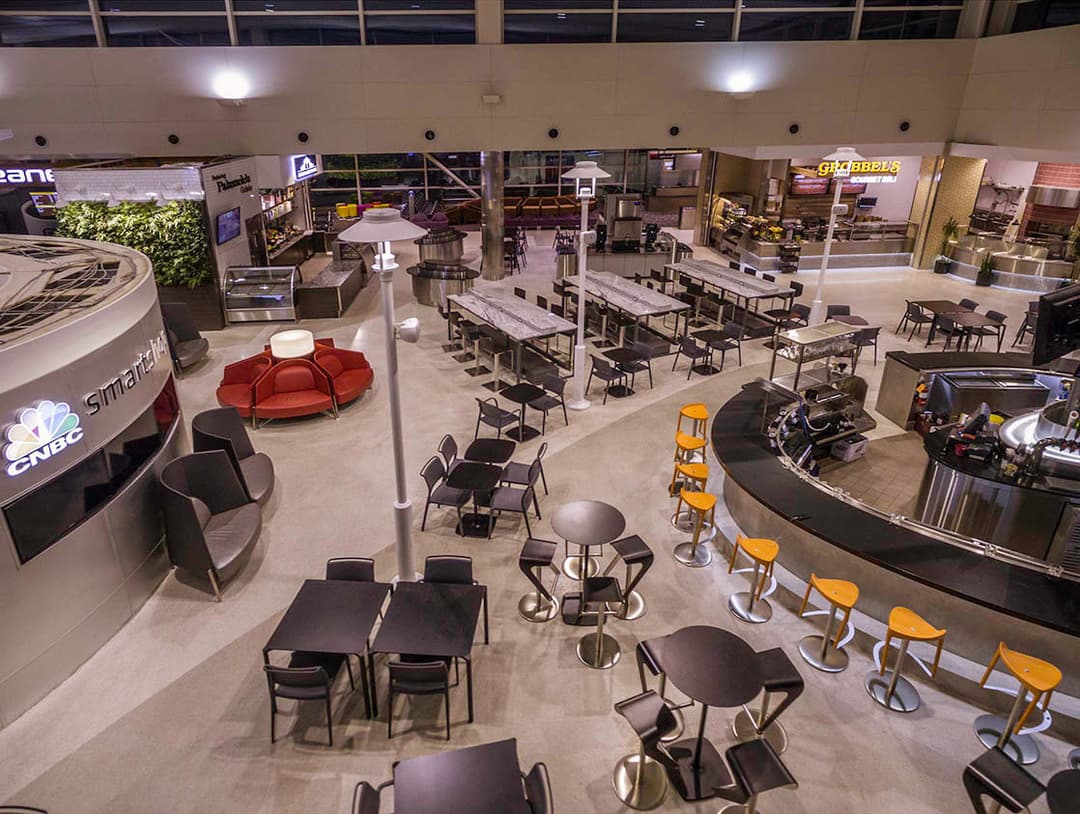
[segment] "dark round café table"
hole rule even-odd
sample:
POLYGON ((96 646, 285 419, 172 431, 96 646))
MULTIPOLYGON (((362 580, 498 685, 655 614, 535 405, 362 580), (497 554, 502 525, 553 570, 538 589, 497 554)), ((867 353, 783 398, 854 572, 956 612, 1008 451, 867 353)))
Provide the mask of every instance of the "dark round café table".
POLYGON ((575 580, 594 575, 599 571, 599 565, 590 555, 590 548, 612 542, 622 534, 625 528, 625 518, 617 508, 601 501, 591 500, 581 500, 561 505, 554 513, 551 522, 553 530, 568 543, 572 543, 585 550, 583 554, 565 556, 563 566, 563 573, 568 577, 575 580))
POLYGON ((538 386, 524 382, 505 388, 500 393, 501 397, 520 405, 518 427, 509 429, 505 435, 517 441, 527 441, 540 435, 540 431, 533 427, 525 424, 525 412, 528 403, 542 397, 545 391, 538 386))
MULTIPOLYGON (((642 353, 630 347, 617 347, 603 352, 603 355, 616 363, 621 370, 638 362, 643 361, 644 357, 642 353)), ((633 387, 623 384, 619 384, 608 387, 608 394, 616 398, 620 398, 633 395, 634 391, 633 387)), ((634 374, 631 370, 631 376, 633 380, 634 374)))
POLYGON ((678 741, 667 747, 676 764, 679 775, 671 779, 685 800, 700 800, 714 797, 716 788, 730 785, 731 779, 724 758, 713 744, 704 737, 708 707, 734 708, 750 702, 762 691, 763 682, 758 655, 749 644, 734 634, 722 629, 709 626, 690 626, 650 642, 669 681, 684 694, 702 705, 697 738, 678 741))
POLYGON ((480 495, 489 493, 497 487, 502 476, 502 467, 494 464, 466 460, 457 463, 446 478, 446 486, 471 492, 473 497, 473 513, 462 514, 456 530, 459 535, 469 537, 489 537, 496 518, 491 513, 483 514, 479 512, 480 495))
POLYGON ((1074 814, 1080 807, 1080 769, 1067 769, 1056 774, 1051 778, 1047 786, 1046 799, 1051 814, 1074 814))

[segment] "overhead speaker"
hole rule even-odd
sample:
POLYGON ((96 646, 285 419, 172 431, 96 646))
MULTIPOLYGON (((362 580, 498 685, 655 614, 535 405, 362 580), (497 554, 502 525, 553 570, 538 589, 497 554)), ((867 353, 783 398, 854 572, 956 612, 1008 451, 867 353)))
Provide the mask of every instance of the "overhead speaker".
POLYGON ((899 130, 902 132, 907 132, 911 127, 911 123, 906 120, 899 122, 899 130))
POLYGON ((559 130, 556 128, 552 128, 547 131, 547 134, 550 139, 554 139, 558 138, 559 134, 559 130))
POLYGON ((436 131, 428 129, 424 133, 424 138, 429 141, 435 140, 436 136, 436 131))
POLYGON ((800 125, 797 123, 791 123, 788 128, 788 132, 792 135, 797 134, 800 130, 800 125))
POLYGON ((310 137, 308 133, 304 131, 302 131, 297 134, 297 140, 302 143, 307 143, 310 137))
POLYGON ((670 136, 676 137, 681 133, 680 127, 676 126, 671 126, 668 131, 670 136))
POLYGON ((172 145, 176 145, 180 143, 180 137, 176 134, 169 134, 167 138, 168 142, 172 145))
POLYGON ((49 143, 46 137, 42 135, 37 135, 34 139, 35 144, 40 147, 44 147, 49 143))

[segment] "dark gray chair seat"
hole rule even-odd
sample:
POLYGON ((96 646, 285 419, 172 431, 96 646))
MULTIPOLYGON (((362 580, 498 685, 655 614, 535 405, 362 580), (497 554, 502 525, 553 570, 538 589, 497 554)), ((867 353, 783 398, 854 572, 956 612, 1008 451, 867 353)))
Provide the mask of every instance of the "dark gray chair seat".
POLYGON ((441 505, 460 506, 464 506, 468 501, 471 495, 468 491, 453 487, 443 484, 435 488, 431 495, 431 502, 441 505))
POLYGON ((214 515, 210 515, 203 529, 203 534, 216 570, 222 578, 227 579, 234 574, 241 558, 246 552, 251 541, 257 538, 261 529, 261 511, 257 503, 251 503, 214 515))
POLYGON ((161 311, 166 330, 174 367, 178 372, 194 365, 207 356, 209 349, 209 342, 202 337, 195 324, 188 306, 184 303, 161 303, 161 311))
POLYGON ((251 497, 260 504, 265 504, 273 490, 275 482, 275 473, 271 459, 265 453, 255 453, 247 458, 240 460, 239 465, 243 480, 251 497))
POLYGON ((987 797, 993 802, 1016 814, 1027 809, 1030 804, 1042 796, 1045 788, 1040 781, 1006 755, 1000 748, 994 747, 982 753, 965 768, 961 778, 973 807, 978 814, 990 814, 982 798, 987 797))
POLYGON ((192 435, 194 450, 198 452, 221 450, 227 454, 249 497, 261 504, 266 504, 273 491, 276 477, 271 459, 264 454, 255 452, 248 436, 243 419, 233 406, 202 411, 192 419, 192 435))
POLYGON ((177 340, 174 345, 174 350, 177 361, 181 368, 185 369, 197 363, 207 356, 210 347, 209 342, 204 338, 200 337, 192 340, 177 340))

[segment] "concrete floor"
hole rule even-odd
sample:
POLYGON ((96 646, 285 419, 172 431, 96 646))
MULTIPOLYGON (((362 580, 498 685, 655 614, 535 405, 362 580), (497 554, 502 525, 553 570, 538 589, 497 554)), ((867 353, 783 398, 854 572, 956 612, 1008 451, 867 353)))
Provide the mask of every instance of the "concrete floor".
MULTIPOLYGON (((303 326, 367 354, 376 372, 374 389, 335 420, 323 417, 270 424, 253 435, 254 445, 273 457, 279 480, 253 560, 215 604, 205 590, 169 576, 137 616, 64 684, 0 734, 0 799, 64 814, 83 812, 346 812, 356 781, 389 779, 393 760, 444 750, 441 712, 435 699, 398 702, 394 739, 385 739, 385 703, 378 722, 365 720, 362 700, 340 687, 335 706, 335 748, 327 748, 319 705, 279 717, 279 742, 271 747, 261 648, 304 578, 321 576, 326 558, 345 555, 375 556, 380 578, 393 577, 392 464, 378 285, 365 289, 344 320, 305 322, 303 326)), ((616 504, 627 516, 627 533, 641 534, 658 555, 641 588, 650 608, 640 621, 611 623, 625 658, 612 671, 589 671, 575 659, 575 642, 586 631, 560 623, 530 624, 517 617, 516 602, 529 587, 515 566, 525 527, 515 517, 500 522, 493 540, 465 540, 453 534, 453 511, 433 509, 426 532, 418 531, 424 485, 417 474, 445 431, 465 441, 475 426, 475 397, 490 395, 441 349, 445 327, 433 310, 416 306, 403 271, 395 280, 399 318, 419 315, 426 333, 416 345, 400 344, 407 455, 418 563, 427 554, 447 552, 472 555, 478 579, 489 586, 491 644, 475 647, 476 724, 466 724, 464 691, 453 691, 453 748, 516 736, 522 764, 548 763, 558 812, 615 812, 625 810, 611 792, 610 773, 616 759, 636 748, 632 735, 611 704, 639 690, 632 650, 636 641, 691 624, 712 624, 735 631, 757 649, 782 646, 794 657, 794 644, 816 626, 779 607, 768 625, 744 626, 726 611, 726 598, 747 584, 741 575, 729 576, 719 556, 708 569, 686 569, 669 557, 672 546, 683 538, 668 525, 672 430, 679 405, 697 399, 717 408, 745 382, 767 373, 768 353, 758 340, 744 347, 744 365, 704 380, 656 363, 656 389, 639 384, 637 395, 571 415, 568 429, 552 414, 545 467, 551 494, 542 497, 537 536, 555 538, 547 521, 555 507, 574 498, 596 498, 616 504)), ((801 786, 763 797, 763 809, 838 814, 968 811, 960 780, 962 768, 980 749, 970 727, 978 709, 922 682, 923 708, 908 717, 887 713, 868 699, 861 685, 870 659, 853 651, 850 668, 841 675, 822 675, 799 662, 808 690, 784 716, 792 745, 784 757, 801 786)), ((906 298, 972 296, 1018 325, 1029 295, 981 288, 909 268, 831 272, 825 302, 849 302, 854 312, 884 326, 880 352, 909 345, 891 333, 906 298)), ((186 419, 215 404, 213 393, 223 365, 258 350, 278 326, 250 325, 211 334, 211 359, 178 383, 186 419)), ((533 233, 527 273, 505 283, 550 292, 550 233, 533 233)), ((1043 758, 1033 769, 1044 780, 1063 767, 1067 744, 1042 735, 1043 758)), ((731 743, 730 711, 713 710, 707 734, 721 748, 731 743)), ((715 811, 719 802, 688 804, 671 794, 661 811, 715 811)), ((882 367, 865 364, 873 405, 882 367)), ((531 460, 539 440, 522 445, 516 459, 531 460)), ((413 261, 410 244, 398 257, 403 267, 413 261)), ((815 273, 798 275, 812 293, 815 273)), ((882 419, 879 436, 898 431, 882 419)))

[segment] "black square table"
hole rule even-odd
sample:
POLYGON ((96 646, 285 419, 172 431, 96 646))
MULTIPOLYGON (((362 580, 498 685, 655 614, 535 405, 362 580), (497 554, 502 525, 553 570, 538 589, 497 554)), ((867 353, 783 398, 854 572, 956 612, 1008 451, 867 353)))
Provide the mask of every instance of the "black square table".
POLYGON ((863 317, 856 315, 836 315, 830 318, 838 322, 852 326, 868 326, 869 322, 863 317))
POLYGON ((461 515, 456 531, 460 536, 489 538, 495 519, 491 513, 483 514, 479 512, 480 494, 486 495, 498 486, 502 476, 503 468, 497 465, 468 460, 464 460, 456 464, 446 478, 446 485, 472 493, 474 512, 461 515))
POLYGON ((489 642, 486 609, 487 586, 428 582, 399 582, 371 648, 372 653, 425 656, 450 659, 461 658, 466 662, 466 672, 469 722, 473 721, 473 700, 471 651, 481 608, 485 610, 484 643, 489 642))
POLYGON ((526 441, 536 437, 540 434, 539 430, 524 423, 526 407, 529 401, 533 401, 543 396, 545 391, 541 388, 525 382, 523 382, 506 388, 501 391, 501 397, 520 405, 519 424, 517 428, 512 428, 506 432, 507 436, 517 441, 526 441))
POLYGON ((524 795, 515 738, 458 750, 442 752, 401 761, 394 767, 394 800, 396 814, 530 814, 531 808, 524 795))
POLYGON ((934 338, 941 317, 948 317, 952 314, 970 310, 953 301, 947 300, 918 300, 913 303, 923 309, 930 312, 933 316, 928 333, 925 346, 929 346, 934 338))
POLYGON ((699 340, 705 345, 709 352, 708 360, 702 364, 693 365, 693 371, 701 375, 711 375, 720 372, 713 364, 713 353, 714 349, 712 343, 720 343, 730 338, 722 330, 714 329, 705 329, 693 333, 693 336, 699 340))
POLYGON ((512 440, 502 439, 480 438, 470 443, 463 456, 466 461, 474 461, 493 464, 504 464, 511 458, 516 447, 516 443, 512 440))
POLYGON ((361 674, 366 706, 370 717, 378 714, 374 690, 374 668, 370 653, 369 640, 373 625, 391 588, 390 584, 337 580, 321 580, 309 579, 304 582, 263 649, 264 663, 269 663, 270 651, 303 651, 357 656, 361 664, 361 674))
MULTIPOLYGON (((628 347, 618 347, 604 352, 604 356, 612 360, 625 373, 625 366, 640 362, 644 359, 643 353, 628 347)), ((620 385, 611 386, 608 390, 609 395, 618 398, 629 396, 634 393, 633 386, 620 385)), ((631 370, 631 377, 635 376, 635 371, 631 370)))

